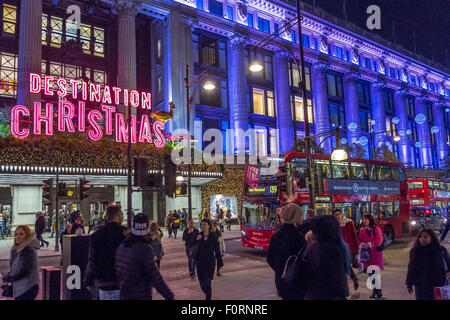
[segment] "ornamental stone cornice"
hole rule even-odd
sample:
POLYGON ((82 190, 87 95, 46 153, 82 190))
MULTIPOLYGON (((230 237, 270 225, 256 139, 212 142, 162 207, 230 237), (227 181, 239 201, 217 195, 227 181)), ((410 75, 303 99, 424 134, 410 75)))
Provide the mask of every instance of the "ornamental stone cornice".
POLYGON ((244 46, 246 43, 246 37, 243 35, 239 33, 233 33, 229 38, 229 45, 232 47, 237 47, 244 46))
POLYGON ((131 0, 115 0, 115 5, 119 14, 137 14, 140 6, 141 6, 141 1, 131 0))
POLYGON ((354 70, 350 70, 344 74, 344 81, 355 81, 359 79, 360 79, 361 75, 362 74, 358 71, 354 70))
POLYGON ((428 92, 424 92, 420 95, 415 97, 417 101, 417 102, 421 103, 424 103, 429 100, 430 96, 429 96, 428 92))
POLYGON ((285 58, 286 59, 290 57, 291 56, 290 52, 286 49, 282 48, 283 49, 280 49, 275 52, 275 56, 282 58, 285 58))
POLYGON ((312 67, 313 71, 318 73, 322 72, 326 72, 329 69, 330 65, 327 61, 320 60, 320 61, 315 62, 312 67))
POLYGON ((379 79, 375 82, 371 83, 371 88, 375 90, 379 90, 385 88, 386 86, 386 81, 384 80, 379 79))
POLYGON ((409 89, 405 87, 400 87, 402 88, 399 88, 395 90, 395 94, 402 98, 406 98, 407 94, 408 96, 409 90, 409 89))

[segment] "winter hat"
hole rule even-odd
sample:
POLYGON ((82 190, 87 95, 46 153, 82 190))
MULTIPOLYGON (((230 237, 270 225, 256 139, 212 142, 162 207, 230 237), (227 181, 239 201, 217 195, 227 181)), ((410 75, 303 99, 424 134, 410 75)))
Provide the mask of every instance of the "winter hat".
POLYGON ((340 229, 340 225, 337 219, 330 215, 322 215, 320 216, 316 216, 311 222, 311 229, 314 234, 319 237, 319 241, 335 242, 333 243, 339 242, 341 232, 340 229))
POLYGON ((286 223, 290 223, 299 222, 300 217, 303 216, 303 209, 297 205, 293 203, 290 203, 282 207, 281 211, 280 216, 285 222, 286 223))
POLYGON ((132 234, 138 236, 144 236, 150 233, 149 222, 148 217, 142 213, 140 213, 134 216, 131 231, 132 234))

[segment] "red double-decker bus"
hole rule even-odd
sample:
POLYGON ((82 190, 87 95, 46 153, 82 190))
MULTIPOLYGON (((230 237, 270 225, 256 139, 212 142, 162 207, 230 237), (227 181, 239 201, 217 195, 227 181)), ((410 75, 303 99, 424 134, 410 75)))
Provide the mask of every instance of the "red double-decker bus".
MULTIPOLYGON (((393 239, 408 236, 411 232, 409 211, 408 192, 408 186, 405 169, 402 163, 398 163, 359 159, 349 159, 345 161, 332 161, 330 156, 320 155, 313 155, 312 171, 314 176, 316 210, 317 214, 330 214, 336 208, 340 208, 345 216, 353 220, 358 229, 361 225, 362 215, 366 213, 372 214, 388 239, 393 239)), ((289 195, 278 191, 277 198, 273 192, 277 183, 277 179, 259 167, 248 165, 244 179, 244 188, 241 221, 242 242, 244 246, 267 250, 271 237, 279 225, 277 209, 285 203, 297 203, 306 211, 309 205, 309 196, 308 189, 302 187, 300 182, 305 175, 306 163, 306 153, 290 152, 284 156, 284 166, 288 165, 291 170, 286 170, 288 183, 292 191, 289 195)))
POLYGON ((409 194, 408 199, 411 207, 420 206, 438 206, 443 210, 450 206, 450 183, 422 178, 418 178, 416 179, 408 179, 409 194))

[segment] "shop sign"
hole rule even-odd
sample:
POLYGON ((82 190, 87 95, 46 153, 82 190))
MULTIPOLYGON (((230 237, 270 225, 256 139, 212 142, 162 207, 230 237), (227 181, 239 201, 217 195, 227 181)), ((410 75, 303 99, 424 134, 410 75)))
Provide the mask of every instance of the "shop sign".
POLYGON ((397 182, 389 182, 369 181, 371 182, 348 180, 343 181, 333 180, 327 180, 328 189, 327 192, 329 194, 389 194, 400 194, 400 184, 397 182))
MULTIPOLYGON (((164 122, 160 121, 151 122, 148 114, 142 114, 138 120, 136 115, 130 115, 131 129, 123 113, 117 111, 117 105, 121 104, 126 107, 139 108, 151 111, 151 93, 106 86, 101 90, 100 84, 88 83, 83 81, 45 76, 42 80, 40 75, 30 74, 29 93, 38 94, 42 93, 47 96, 57 96, 59 100, 57 108, 56 130, 60 132, 86 132, 89 139, 96 141, 102 139, 104 135, 115 135, 115 142, 128 142, 128 130, 131 130, 131 143, 144 143, 153 144, 160 149, 165 145, 164 122), (101 108, 97 109, 86 108, 87 101, 101 104, 101 108), (78 106, 67 100, 61 100, 68 98, 78 100, 78 106)), ((35 102, 33 106, 16 105, 11 112, 11 132, 16 138, 25 139, 31 134, 52 136, 54 132, 54 105, 47 102, 44 107, 41 102, 35 102), (19 123, 33 123, 29 129, 19 123)))
POLYGON ((316 196, 315 199, 316 202, 327 202, 327 203, 332 201, 331 196, 316 196))

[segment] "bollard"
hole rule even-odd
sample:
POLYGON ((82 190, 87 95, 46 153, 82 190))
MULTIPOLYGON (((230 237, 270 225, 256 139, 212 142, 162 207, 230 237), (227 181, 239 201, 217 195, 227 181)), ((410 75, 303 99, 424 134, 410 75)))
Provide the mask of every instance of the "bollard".
POLYGON ((42 300, 61 300, 61 269, 51 266, 41 266, 42 274, 42 300))

